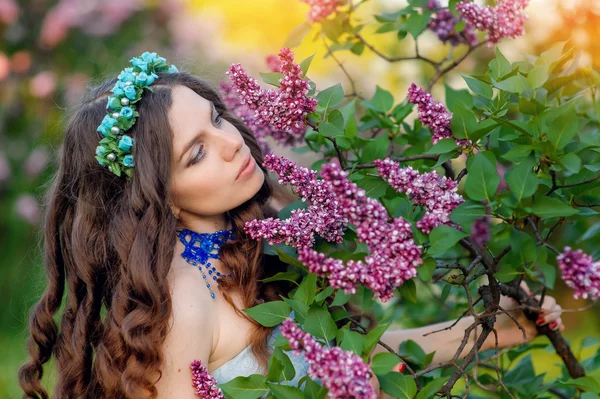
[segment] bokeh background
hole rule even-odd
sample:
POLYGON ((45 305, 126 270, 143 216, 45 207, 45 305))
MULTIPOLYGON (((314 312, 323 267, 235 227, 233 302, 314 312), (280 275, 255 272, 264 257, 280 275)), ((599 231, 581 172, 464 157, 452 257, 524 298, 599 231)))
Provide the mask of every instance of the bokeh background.
MULTIPOLYGON (((28 1, 0 0, 0 398, 18 398, 20 394, 16 380, 17 369, 26 356, 25 331, 28 312, 45 287, 43 264, 40 256, 41 200, 55 166, 55 152, 61 140, 65 112, 93 82, 115 75, 134 57, 145 51, 154 51, 184 70, 199 74, 215 83, 226 79, 225 72, 231 63, 240 62, 258 79, 258 72, 269 72, 264 59, 286 45, 292 45, 298 62, 315 53, 308 75, 320 89, 340 82, 349 90, 349 83, 335 61, 329 57, 318 25, 311 25, 306 16, 310 6, 298 0, 256 0, 252 1, 218 0, 189 1, 183 0, 32 0, 28 1), (295 32, 308 32, 300 44, 294 43, 295 32)), ((531 0, 525 36, 501 43, 500 49, 512 61, 539 54, 556 42, 570 39, 578 52, 580 65, 600 70, 600 0, 531 0)), ((402 101, 411 82, 423 82, 432 72, 429 66, 417 61, 390 64, 366 49, 360 57, 347 51, 334 53, 355 81, 357 90, 368 98, 378 85, 391 91, 396 101, 402 101)), ((597 306, 581 311, 569 311, 562 316, 567 328, 565 334, 579 355, 582 337, 600 337, 600 319, 597 306)), ((455 88, 467 87, 459 74, 482 73, 494 50, 481 47, 446 78, 445 82, 455 88)), ((391 55, 411 54, 415 46, 408 39, 399 44, 394 34, 374 34, 374 26, 367 26, 361 33, 381 51, 391 55)), ((406 0, 370 0, 359 8, 357 16, 368 24, 374 21, 372 14, 395 10, 406 5, 406 0)), ((429 31, 418 40, 421 53, 435 59, 442 59, 449 50, 429 31)), ((553 294, 566 310, 590 306, 584 301, 573 301, 571 291, 558 284, 553 294)), ((535 357, 535 370, 548 372, 547 377, 556 376, 558 359, 547 353, 535 357)), ((297 154, 273 145, 274 151, 309 165, 314 154, 297 154)), ((433 90, 434 96, 443 100, 444 87, 441 81, 433 90)), ((599 240, 600 225, 583 240, 599 240)), ((52 380, 52 369, 45 372, 52 380)))

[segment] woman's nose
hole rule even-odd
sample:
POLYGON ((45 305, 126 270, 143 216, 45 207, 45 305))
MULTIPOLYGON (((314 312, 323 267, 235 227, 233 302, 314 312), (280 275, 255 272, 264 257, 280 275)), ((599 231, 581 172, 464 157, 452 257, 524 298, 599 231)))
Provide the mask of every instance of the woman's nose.
POLYGON ((235 157, 237 153, 242 147, 244 143, 243 137, 236 131, 226 131, 222 130, 219 133, 221 140, 223 156, 226 161, 232 161, 235 157))

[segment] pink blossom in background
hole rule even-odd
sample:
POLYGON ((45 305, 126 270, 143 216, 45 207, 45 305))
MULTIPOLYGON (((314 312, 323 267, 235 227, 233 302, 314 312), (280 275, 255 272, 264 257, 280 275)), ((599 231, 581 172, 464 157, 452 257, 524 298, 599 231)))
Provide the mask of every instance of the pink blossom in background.
POLYGON ((565 246, 563 252, 557 256, 557 262, 562 273, 562 277, 566 284, 575 291, 574 296, 575 299, 583 298, 584 299, 590 298, 594 301, 600 299, 600 261, 594 262, 592 257, 584 252, 580 249, 573 251, 570 246, 565 246))
POLYGON ((296 193, 303 201, 308 203, 308 209, 300 209, 292 211, 290 218, 283 220, 272 218, 250 221, 245 224, 245 232, 255 239, 265 238, 271 246, 273 243, 284 243, 297 248, 314 245, 315 233, 330 242, 341 243, 343 235, 347 222, 342 212, 341 206, 337 200, 330 184, 322 180, 318 180, 315 171, 299 166, 294 162, 271 153, 265 156, 263 166, 279 175, 278 184, 290 184, 296 188, 296 193))
POLYGON ((268 68, 271 72, 279 72, 281 71, 282 61, 275 55, 272 54, 265 57, 265 62, 268 68))
POLYGON ((470 141, 465 139, 456 139, 453 135, 450 127, 452 115, 446 108, 444 104, 435 100, 429 93, 414 83, 412 83, 408 91, 408 101, 418 106, 418 116, 422 123, 430 128, 433 134, 432 141, 434 145, 440 140, 447 138, 452 138, 460 146, 464 148, 470 146, 470 141))
POLYGON ((30 52, 25 50, 20 50, 11 55, 11 69, 16 73, 20 74, 24 74, 29 71, 32 61, 30 52))
POLYGON ((243 104, 234 89, 232 83, 223 82, 219 82, 218 89, 227 108, 245 123, 245 124, 252 132, 257 139, 259 145, 264 155, 271 153, 272 151, 265 138, 271 135, 271 131, 268 126, 265 126, 257 123, 254 111, 250 110, 247 105, 243 104))
POLYGON ((491 218, 488 216, 484 216, 474 220, 471 226, 471 233, 470 237, 473 242, 482 247, 491 239, 491 235, 490 228, 491 218))
POLYGON ((309 4, 311 8, 307 15, 308 19, 313 23, 318 22, 323 19, 334 13, 338 7, 344 5, 346 2, 343 0, 300 0, 308 4, 309 4))
POLYGON ((299 355, 304 351, 306 360, 309 365, 308 374, 312 379, 321 379, 322 385, 328 389, 327 398, 352 399, 376 399, 376 394, 369 381, 373 374, 370 366, 363 361, 361 357, 350 351, 346 351, 336 346, 330 348, 324 347, 309 334, 303 331, 294 323, 292 319, 288 318, 281 325, 281 335, 287 339, 295 355, 299 355))
POLYGON ((407 194, 410 200, 419 205, 423 205, 427 211, 423 218, 417 222, 416 226, 428 235, 436 227, 442 224, 461 227, 450 221, 450 213, 464 201, 463 197, 457 193, 457 183, 444 176, 439 176, 436 171, 421 173, 410 166, 400 168, 398 162, 387 158, 383 160, 375 160, 378 172, 396 191, 407 194))
POLYGON ((505 38, 516 38, 524 34, 524 25, 528 17, 522 13, 529 3, 529 0, 498 0, 496 7, 488 6, 480 6, 475 3, 469 2, 461 2, 457 4, 456 10, 461 14, 462 18, 478 30, 487 32, 488 47, 491 47, 505 38))
POLYGON ((31 153, 26 160, 24 166, 25 173, 30 177, 33 178, 39 175, 44 169, 48 165, 49 153, 47 149, 43 147, 40 147, 31 152, 31 153))
POLYGON ((448 8, 442 8, 438 0, 431 0, 426 7, 433 10, 438 9, 432 16, 428 24, 428 28, 436 34, 439 40, 445 43, 450 42, 453 47, 461 43, 471 46, 475 46, 478 42, 474 27, 467 23, 461 32, 456 32, 456 25, 462 20, 454 15, 448 8))
POLYGON ((2 52, 0 52, 0 81, 4 80, 5 79, 9 76, 10 72, 10 61, 6 54, 2 52))
POLYGON ((217 381, 207 370, 204 364, 198 360, 194 360, 190 366, 192 373, 192 385, 195 390, 195 394, 201 398, 206 399, 210 398, 223 399, 225 398, 222 391, 217 385, 217 381))
POLYGON ((26 194, 21 194, 17 199, 15 205, 16 214, 31 224, 35 225, 39 222, 40 216, 40 211, 39 206, 36 200, 32 195, 26 194))
POLYGON ((10 166, 8 160, 2 152, 0 152, 0 183, 2 183, 6 181, 10 178, 11 174, 11 171, 10 166))
POLYGON ((255 112, 254 116, 257 124, 262 125, 269 125, 274 128, 273 133, 273 138, 280 143, 286 145, 293 145, 302 141, 304 136, 305 128, 304 120, 307 114, 314 112, 317 104, 317 100, 307 96, 310 87, 307 80, 302 77, 303 73, 299 65, 294 62, 293 52, 288 48, 282 48, 278 55, 282 62, 281 71, 284 75, 280 82, 280 86, 277 90, 267 89, 262 89, 256 79, 251 78, 240 64, 232 64, 226 73, 229 77, 242 103, 255 112))
POLYGON ((70 105, 74 105, 85 91, 89 76, 83 73, 77 72, 63 77, 64 84, 65 90, 63 94, 66 102, 70 105))
POLYGON ((20 14, 20 8, 18 4, 13 0, 0 0, 0 22, 9 25, 15 22, 18 18, 20 14))
POLYGON ((57 85, 57 78, 55 73, 51 71, 42 71, 34 76, 29 83, 29 90, 32 96, 38 98, 46 98, 50 96, 55 90, 57 85))

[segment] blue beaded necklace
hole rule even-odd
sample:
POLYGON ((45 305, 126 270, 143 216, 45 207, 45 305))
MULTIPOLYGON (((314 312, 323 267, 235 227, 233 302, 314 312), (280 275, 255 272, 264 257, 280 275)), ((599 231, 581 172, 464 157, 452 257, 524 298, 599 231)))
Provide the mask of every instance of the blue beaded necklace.
POLYGON ((209 281, 210 276, 215 282, 219 276, 230 277, 233 273, 224 275, 217 271, 215 267, 208 262, 209 258, 215 259, 219 259, 218 253, 222 245, 230 239, 235 239, 233 232, 233 223, 231 230, 221 230, 211 233, 197 233, 188 229, 176 230, 180 241, 184 244, 185 248, 181 255, 189 264, 196 266, 202 273, 208 289, 212 298, 215 299, 216 296, 209 281), (201 270, 203 265, 206 269, 206 271, 201 270))

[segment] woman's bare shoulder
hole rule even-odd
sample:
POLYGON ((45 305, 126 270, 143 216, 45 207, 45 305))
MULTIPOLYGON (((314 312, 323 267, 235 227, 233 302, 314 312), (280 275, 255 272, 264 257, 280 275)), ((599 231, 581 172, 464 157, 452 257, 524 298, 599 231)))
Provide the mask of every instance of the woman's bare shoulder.
POLYGON ((161 379, 155 384, 159 394, 157 398, 195 398, 194 391, 191 387, 192 377, 190 366, 192 362, 197 359, 207 365, 212 349, 214 328, 213 309, 210 296, 201 276, 198 282, 198 271, 192 268, 188 270, 178 270, 172 273, 170 278, 172 309, 172 318, 169 324, 169 329, 162 349, 165 360, 161 379))

